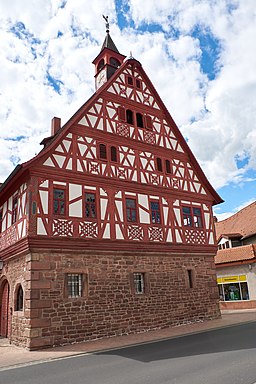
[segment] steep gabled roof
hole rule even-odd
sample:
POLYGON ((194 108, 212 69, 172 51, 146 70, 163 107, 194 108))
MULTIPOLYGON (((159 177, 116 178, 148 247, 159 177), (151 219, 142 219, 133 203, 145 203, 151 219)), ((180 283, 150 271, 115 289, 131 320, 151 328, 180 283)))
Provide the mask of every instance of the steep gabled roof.
POLYGON ((218 240, 222 235, 227 234, 241 234, 243 238, 251 236, 256 234, 256 219, 255 221, 256 213, 256 201, 242 209, 240 211, 228 218, 219 222, 215 223, 216 231, 216 236, 218 240))
POLYGON ((109 33, 107 33, 101 49, 101 51, 105 48, 112 49, 110 50, 117 52, 115 53, 119 53, 119 52, 111 37, 109 33))
POLYGON ((136 64, 139 72, 153 94, 157 102, 157 103, 164 113, 167 121, 171 126, 184 151, 188 156, 190 162, 193 166, 200 181, 205 187, 212 198, 212 203, 217 204, 223 201, 221 198, 211 185, 202 170, 178 128, 150 80, 139 62, 132 57, 124 62, 117 70, 113 76, 89 98, 61 129, 51 138, 50 138, 46 145, 39 154, 29 161, 16 167, 16 172, 7 179, 0 189, 0 199, 3 192, 8 188, 11 183, 22 175, 24 171, 37 164, 38 161, 47 156, 49 152, 58 141, 60 139, 66 134, 73 124, 77 124, 82 118, 85 112, 88 111, 95 102, 111 85, 115 80, 126 68, 132 64, 136 64))

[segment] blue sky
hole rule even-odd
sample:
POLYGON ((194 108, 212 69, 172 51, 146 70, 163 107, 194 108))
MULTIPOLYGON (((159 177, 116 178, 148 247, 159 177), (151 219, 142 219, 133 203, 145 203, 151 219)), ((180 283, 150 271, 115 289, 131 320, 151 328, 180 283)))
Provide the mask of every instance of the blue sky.
POLYGON ((0 2, 0 64, 1 68, 0 77, 0 181, 4 181, 16 164, 26 161, 40 151, 40 140, 50 135, 50 122, 53 116, 59 116, 64 124, 94 92, 94 69, 91 62, 98 54, 105 36, 105 27, 102 13, 109 16, 111 35, 120 52, 128 56, 132 50, 133 56, 141 62, 211 183, 226 202, 214 209, 219 219, 225 218, 256 199, 256 54, 254 49, 256 34, 256 13, 254 0, 151 0, 144 1, 132 0, 95 0, 88 5, 88 0, 37 0, 37 8, 31 0, 0 2))

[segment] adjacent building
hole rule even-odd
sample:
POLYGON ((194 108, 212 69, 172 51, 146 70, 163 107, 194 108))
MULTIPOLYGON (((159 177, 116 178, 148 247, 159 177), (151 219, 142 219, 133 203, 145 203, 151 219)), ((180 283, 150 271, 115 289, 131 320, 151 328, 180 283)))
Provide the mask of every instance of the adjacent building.
POLYGON ((32 349, 130 333, 140 332, 190 322, 219 317, 218 294, 214 258, 217 249, 215 239, 212 206, 222 201, 207 179, 139 61, 120 54, 108 31, 100 53, 94 60, 96 91, 63 127, 59 118, 53 117, 51 136, 42 140, 43 150, 30 161, 17 166, 0 188, 0 241, 1 259, 0 296, 1 305, 0 334, 16 344, 32 349))
POLYGON ((227 219, 216 223, 216 233, 218 244, 218 251, 215 260, 217 271, 217 276, 220 299, 220 309, 248 309, 256 307, 256 268, 255 264, 256 260, 256 225, 255 221, 256 209, 256 202, 254 202, 227 219))

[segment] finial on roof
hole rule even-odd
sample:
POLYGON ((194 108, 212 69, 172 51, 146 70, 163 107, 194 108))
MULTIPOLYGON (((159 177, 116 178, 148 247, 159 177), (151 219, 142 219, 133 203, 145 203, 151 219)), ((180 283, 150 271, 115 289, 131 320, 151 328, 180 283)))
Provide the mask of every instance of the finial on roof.
POLYGON ((109 33, 109 27, 108 16, 106 16, 102 15, 106 23, 105 25, 106 27, 106 33, 109 33))
POLYGON ((132 51, 130 51, 130 54, 129 59, 134 59, 134 57, 132 55, 132 51))

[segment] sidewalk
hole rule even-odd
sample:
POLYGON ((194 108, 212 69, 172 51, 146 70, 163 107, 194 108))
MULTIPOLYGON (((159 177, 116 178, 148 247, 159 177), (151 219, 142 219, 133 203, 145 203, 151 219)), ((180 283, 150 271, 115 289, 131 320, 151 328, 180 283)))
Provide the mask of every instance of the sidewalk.
POLYGON ((242 311, 223 311, 221 319, 214 320, 180 326, 130 335, 121 336, 69 345, 37 351, 29 351, 9 344, 8 339, 0 339, 0 370, 20 365, 45 361, 81 354, 119 348, 132 345, 187 335, 187 334, 203 332, 208 330, 226 327, 242 323, 256 321, 256 310, 244 310, 242 311))

